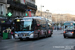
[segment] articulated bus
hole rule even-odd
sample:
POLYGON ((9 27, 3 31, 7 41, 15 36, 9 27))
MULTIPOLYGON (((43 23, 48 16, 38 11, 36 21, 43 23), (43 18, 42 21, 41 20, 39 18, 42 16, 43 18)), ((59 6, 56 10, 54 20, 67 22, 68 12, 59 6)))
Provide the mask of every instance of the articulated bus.
POLYGON ((42 37, 47 37, 52 35, 53 31, 51 25, 49 24, 48 23, 45 18, 39 17, 25 17, 21 18, 15 18, 14 22, 15 34, 15 38, 18 39, 22 40, 25 39, 34 39, 42 37))
POLYGON ((64 38, 69 37, 75 37, 75 21, 67 21, 69 22, 65 22, 64 25, 64 34, 63 32, 64 38))

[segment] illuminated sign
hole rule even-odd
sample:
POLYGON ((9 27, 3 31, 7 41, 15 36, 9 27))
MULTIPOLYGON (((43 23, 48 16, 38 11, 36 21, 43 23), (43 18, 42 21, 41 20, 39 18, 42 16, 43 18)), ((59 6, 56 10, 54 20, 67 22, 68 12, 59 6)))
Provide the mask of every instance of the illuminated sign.
POLYGON ((8 14, 9 17, 13 15, 12 14, 10 11, 8 14))
POLYGON ((26 13, 25 15, 27 16, 29 14, 26 13))
POLYGON ((5 21, 1 21, 1 23, 5 23, 5 21))
POLYGON ((17 22, 20 22, 20 19, 17 19, 17 22))

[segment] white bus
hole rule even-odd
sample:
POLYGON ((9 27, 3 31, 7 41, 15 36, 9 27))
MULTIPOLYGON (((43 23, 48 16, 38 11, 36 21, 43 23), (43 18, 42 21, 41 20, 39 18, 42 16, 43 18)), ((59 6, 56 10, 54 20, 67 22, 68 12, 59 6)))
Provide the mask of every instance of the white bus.
POLYGON ((17 38, 21 40, 29 38, 31 39, 43 37, 47 37, 52 35, 53 31, 51 27, 48 23, 45 18, 39 17, 24 17, 22 18, 15 18, 14 22, 15 34, 15 38, 17 38))

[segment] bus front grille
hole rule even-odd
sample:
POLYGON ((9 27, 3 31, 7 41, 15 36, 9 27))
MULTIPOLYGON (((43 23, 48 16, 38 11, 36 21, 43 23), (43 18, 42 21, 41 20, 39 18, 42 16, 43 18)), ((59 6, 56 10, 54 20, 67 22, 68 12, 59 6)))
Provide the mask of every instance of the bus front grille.
POLYGON ((29 36, 29 33, 20 33, 19 36, 29 36))

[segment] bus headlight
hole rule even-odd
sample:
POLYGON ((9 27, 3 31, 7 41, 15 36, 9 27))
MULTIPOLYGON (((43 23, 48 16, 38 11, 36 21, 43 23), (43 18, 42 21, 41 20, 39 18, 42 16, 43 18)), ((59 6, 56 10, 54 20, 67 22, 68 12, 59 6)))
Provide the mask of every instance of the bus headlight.
POLYGON ((32 35, 33 35, 33 33, 29 34, 32 35))
POLYGON ((15 34, 15 36, 18 36, 18 34, 15 34))
POLYGON ((34 34, 32 33, 31 33, 29 38, 34 38, 34 34))

